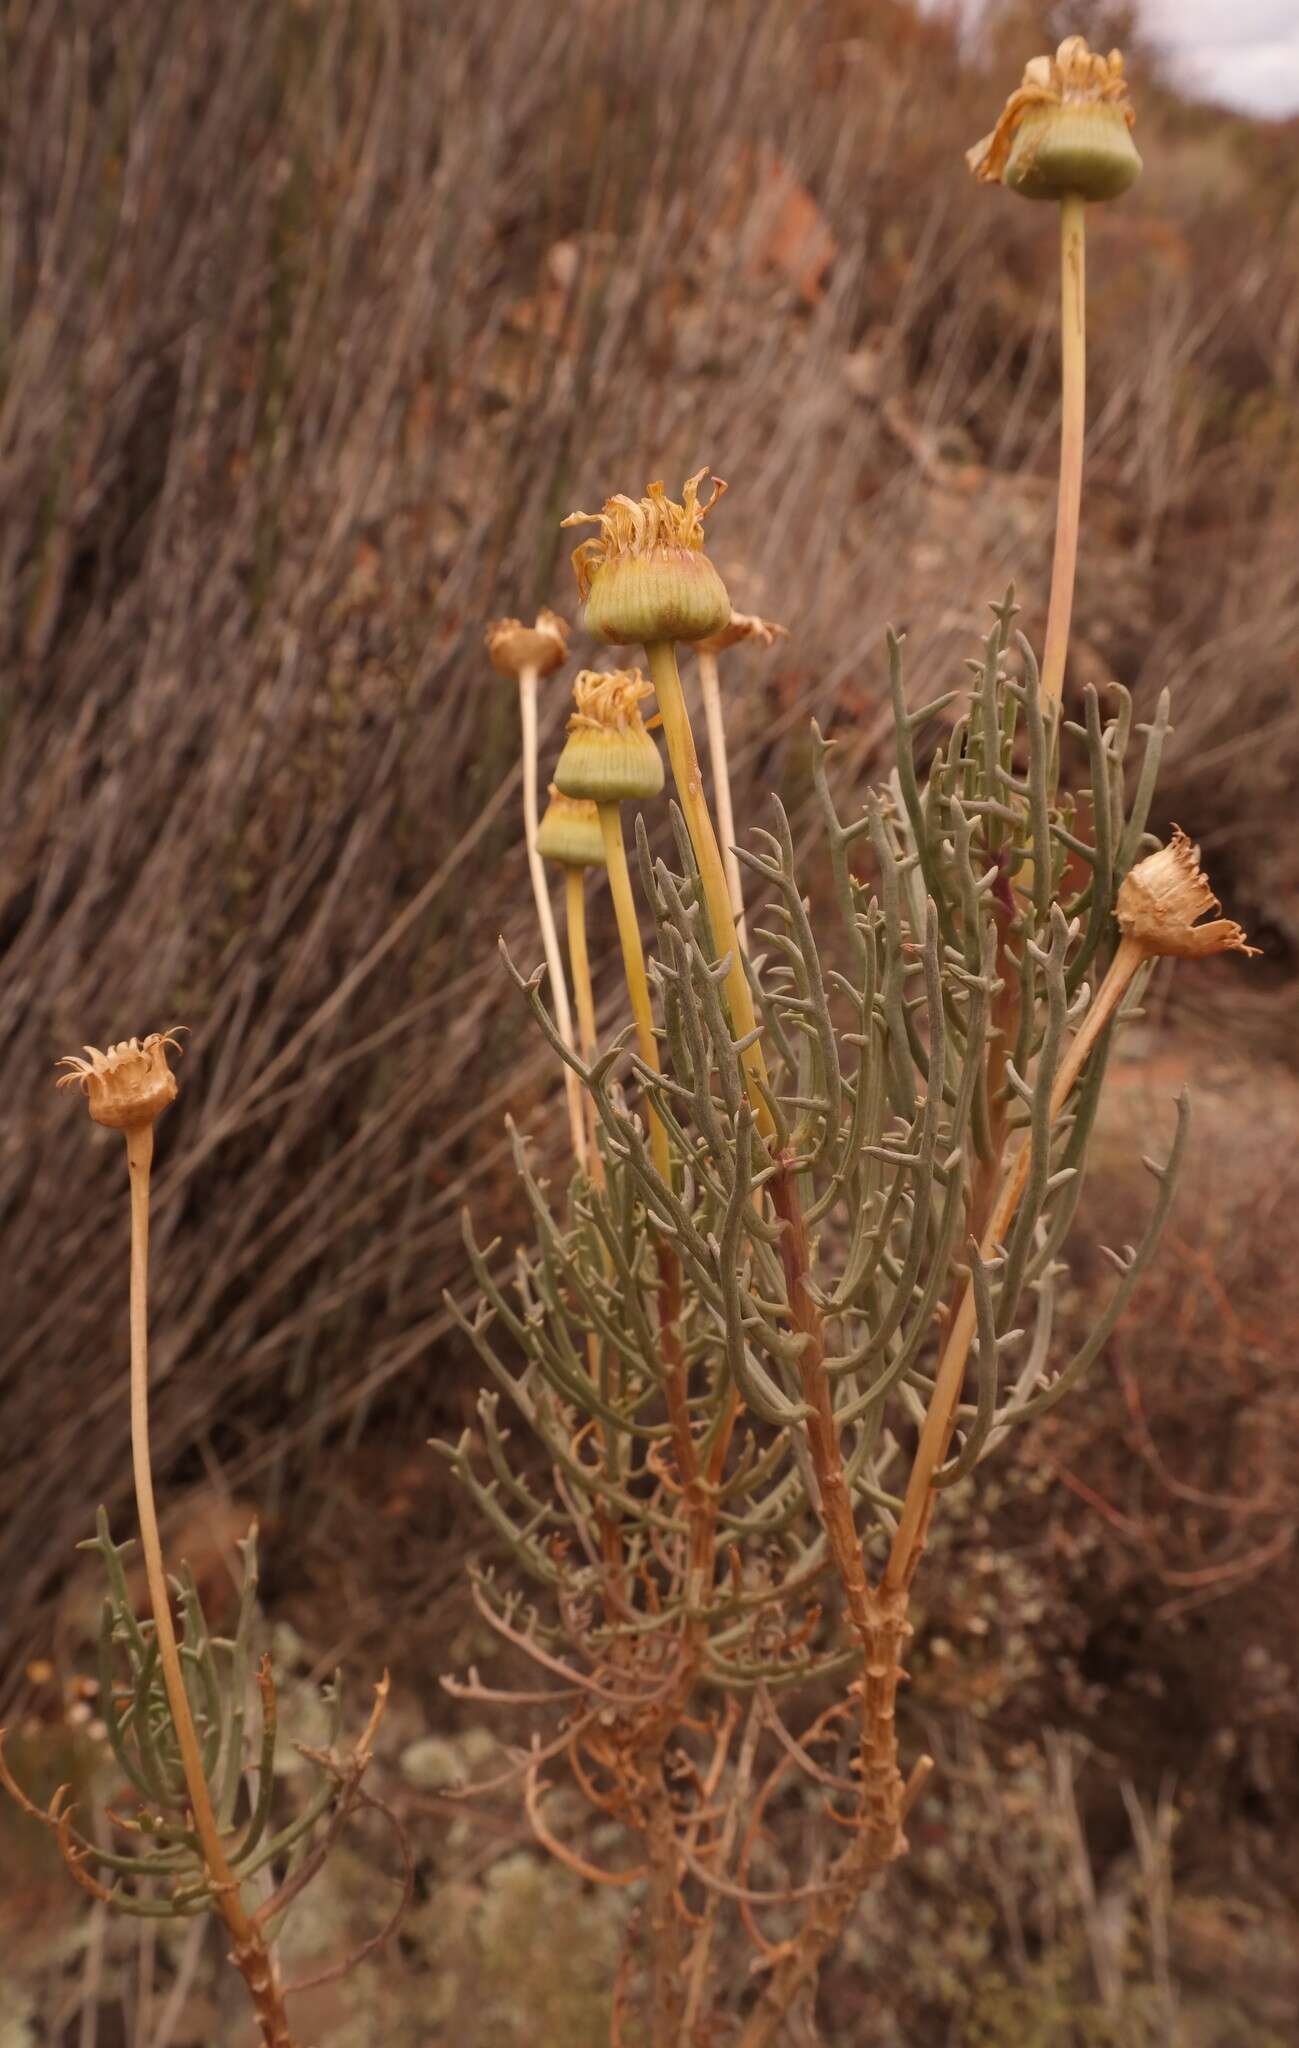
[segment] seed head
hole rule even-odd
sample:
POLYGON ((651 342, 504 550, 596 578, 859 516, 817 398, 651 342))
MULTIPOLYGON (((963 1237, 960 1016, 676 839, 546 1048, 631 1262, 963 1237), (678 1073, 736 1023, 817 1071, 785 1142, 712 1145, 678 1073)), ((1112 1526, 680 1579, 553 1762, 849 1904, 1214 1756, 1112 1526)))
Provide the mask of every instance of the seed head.
POLYGON ((1028 198, 1058 200, 1073 193, 1094 202, 1116 197, 1129 188, 1143 168, 1130 133, 1135 120, 1120 52, 1093 53, 1081 35, 1063 40, 1055 55, 1031 59, 1019 87, 1009 98, 993 132, 967 153, 967 163, 980 182, 1003 183, 1028 198))
POLYGON ((639 670, 606 672, 582 671, 575 680, 574 692, 577 708, 569 719, 568 736, 555 771, 555 785, 564 796, 602 803, 657 796, 664 786, 664 772, 661 757, 643 722, 640 704, 653 693, 639 670))
POLYGON ((777 638, 788 638, 788 629, 776 623, 764 620, 756 615, 747 615, 733 612, 727 625, 719 631, 696 643, 698 651, 716 654, 744 641, 752 641, 764 648, 770 648, 777 638))
POLYGON ((613 645, 673 640, 697 641, 722 630, 731 616, 729 600, 720 576, 704 552, 704 518, 727 488, 724 482, 713 476, 711 495, 701 504, 698 489, 709 472, 703 468, 685 482, 681 504, 667 498, 662 481, 653 482, 639 502, 620 494, 608 499, 599 513, 574 512, 561 525, 598 524, 600 532, 580 543, 571 555, 588 629, 613 645))
POLYGON ((150 1034, 141 1041, 135 1038, 110 1046, 106 1052, 89 1046, 83 1049, 87 1057, 68 1055, 57 1064, 71 1069, 58 1078, 58 1087, 79 1084, 87 1097, 92 1120, 109 1128, 126 1131, 150 1126, 178 1094, 177 1080, 167 1064, 167 1047, 182 1050, 172 1032, 150 1034))
POLYGON ((565 796, 553 782, 549 788, 549 804, 538 829, 536 846, 543 856, 570 867, 606 866, 605 846, 596 803, 592 801, 565 796))
POLYGON ((1118 893, 1117 918, 1124 935, 1137 941, 1148 954, 1196 958, 1230 950, 1256 955, 1238 924, 1221 918, 1206 924, 1196 921, 1221 907, 1201 869, 1199 850, 1177 826, 1169 845, 1138 863, 1125 878, 1118 893))
POLYGON ((549 674, 559 667, 568 655, 568 627, 563 618, 544 607, 539 612, 532 628, 513 618, 503 618, 490 623, 486 630, 485 642, 492 665, 502 675, 516 679, 525 669, 532 668, 540 675, 549 674))

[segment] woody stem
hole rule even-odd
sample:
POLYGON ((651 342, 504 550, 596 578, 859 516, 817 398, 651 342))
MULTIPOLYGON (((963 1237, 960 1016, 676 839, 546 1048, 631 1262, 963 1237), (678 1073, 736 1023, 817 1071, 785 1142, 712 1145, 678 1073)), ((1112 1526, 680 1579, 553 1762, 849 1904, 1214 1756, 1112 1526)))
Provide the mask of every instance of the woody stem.
POLYGON ((1060 466, 1054 555, 1041 684, 1044 707, 1061 701, 1073 606, 1081 504, 1085 424, 1085 200, 1075 193, 1061 201, 1061 310, 1062 396, 1060 466))
MULTIPOLYGON (((527 856, 557 1026, 565 1045, 573 1051, 575 1043, 567 986, 543 861, 537 845, 538 821, 538 744, 537 705, 538 669, 533 665, 520 670, 519 687, 523 753, 523 794, 527 856)), ((585 1170, 587 1163, 587 1137, 580 1084, 577 1075, 566 1064, 564 1074, 567 1105, 573 1151, 578 1164, 585 1170)))
POLYGON ((704 793, 695 743, 679 675, 674 642, 662 641, 646 645, 646 654, 662 720, 677 793, 700 872, 714 947, 719 958, 730 955, 725 987, 736 1039, 750 1039, 740 1056, 759 1134, 768 1142, 775 1139, 775 1125, 767 1102, 768 1076, 753 1001, 732 909, 725 868, 704 793))
POLYGON ((717 655, 713 651, 700 649, 698 656, 699 677, 704 708, 723 859, 733 915, 740 945, 747 951, 747 942, 741 872, 735 849, 736 837, 717 655))
POLYGON ((148 1125, 126 1131, 131 1213, 130 1302, 130 1408, 133 1468, 141 1542, 160 1665, 196 1831, 217 1904, 233 1941, 235 1958, 253 1995, 266 2048, 292 2048, 280 1992, 262 1938, 245 1910, 220 1837, 183 1676, 162 1554, 151 1468, 148 1407, 148 1279, 149 1199, 154 1130, 148 1125))

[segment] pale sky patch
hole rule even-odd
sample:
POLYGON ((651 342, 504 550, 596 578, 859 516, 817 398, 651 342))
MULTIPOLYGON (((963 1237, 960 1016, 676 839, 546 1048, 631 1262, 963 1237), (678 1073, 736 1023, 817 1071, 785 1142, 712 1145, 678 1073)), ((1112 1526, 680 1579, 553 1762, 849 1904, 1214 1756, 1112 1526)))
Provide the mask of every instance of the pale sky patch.
POLYGON ((1196 90, 1257 113, 1283 116, 1299 111, 1299 0, 1144 0, 1143 12, 1148 33, 1169 53, 1176 71, 1196 90))
MULTIPOLYGON (((1173 72, 1193 92, 1262 116, 1283 117, 1299 113, 1299 0, 1139 0, 1146 34, 1165 52, 1173 72)), ((930 12, 950 12, 951 0, 920 0, 930 12)), ((958 11, 976 15, 984 0, 957 0, 958 11)))

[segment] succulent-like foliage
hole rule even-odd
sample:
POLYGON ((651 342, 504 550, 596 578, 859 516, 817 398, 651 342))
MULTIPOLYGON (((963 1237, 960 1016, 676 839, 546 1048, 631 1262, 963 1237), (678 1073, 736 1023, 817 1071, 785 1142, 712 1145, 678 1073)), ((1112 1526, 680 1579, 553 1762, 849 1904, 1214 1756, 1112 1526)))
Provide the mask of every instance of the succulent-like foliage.
POLYGON ((762 2043, 835 1935, 864 1881, 905 1846, 904 1817, 917 1786, 901 1773, 893 1727, 910 1584, 934 1502, 1031 1418, 1083 1382, 1159 1238, 1186 1132, 1184 1100, 1141 1243, 1114 1250, 1115 1284, 1072 1357, 1055 1357, 1052 1322, 1116 1014, 1147 956, 1114 922, 1121 885, 1141 853, 1168 712, 1162 703, 1130 779, 1131 702, 1118 687, 1110 717, 1089 688, 1082 723, 1059 729, 1009 597, 996 611, 971 688, 909 712, 897 639, 888 648, 898 747, 895 775, 845 821, 831 784, 830 745, 814 732, 815 778, 825 839, 818 880, 801 871, 784 809, 743 858, 768 908, 749 978, 766 1050, 768 1084, 755 1102, 688 838, 677 819, 678 863, 655 862, 639 829, 639 879, 653 918, 660 1066, 630 1058, 639 1112, 618 1087, 623 1039, 586 1064, 567 1052, 543 1002, 539 976, 516 976, 556 1053, 576 1066, 598 1109, 602 1179, 577 1176, 556 1202, 514 1140, 536 1232, 508 1281, 466 1227, 480 1305, 455 1312, 489 1372, 476 1433, 443 1450, 537 1597, 488 1571, 474 1580, 481 1611, 544 1669, 559 1728, 520 1763, 538 1836, 570 1860, 544 1821, 542 1772, 562 1759, 589 1797, 640 1836, 640 1863, 610 1878, 648 1877, 660 1961, 650 2009, 707 2008, 707 1941, 685 1958, 683 1925, 710 1926, 723 1898, 739 1903, 770 1974, 743 2041, 762 2043), (847 1838, 815 1901, 794 1878, 759 1894, 750 1874, 758 1818, 791 1768, 820 1782, 847 1838), (756 1903, 804 1904, 801 1935, 778 1955, 752 1919, 756 1903), (811 1749, 845 1722, 857 1728, 848 1774, 828 1780, 811 1749), (540 1489, 513 1454, 509 1416, 543 1447, 554 1484, 540 1489), (1061 740, 1086 760, 1081 803, 1055 793, 1061 740), (854 1677, 827 1716, 799 1706, 807 1687, 838 1672, 854 1677), (970 1374, 958 1356, 951 1417, 941 1415, 953 1344, 968 1314, 970 1374), (913 739, 941 717, 948 726, 922 778, 913 739), (833 926, 825 947, 814 930, 809 887, 833 926), (670 1172, 649 1140, 655 1122, 668 1134, 670 1172), (765 1744, 774 1750, 764 1789, 753 1776, 765 1744), (921 1470, 938 1413, 941 1456, 921 1470))
MULTIPOLYGON (((272 1824, 278 1704, 268 1656, 254 1659, 257 1576, 256 1527, 239 1545, 243 1568, 237 1619, 229 1637, 211 1633, 193 1575, 184 1566, 175 1590, 180 1612, 179 1649, 205 1777, 232 1876, 241 1885, 269 1870, 275 1880, 253 1923, 269 1932, 308 1879, 358 1799, 388 1687, 384 1678, 368 1726, 350 1751, 340 1749, 341 1703, 337 1681, 327 1689, 332 1729, 325 1747, 299 1750, 313 1768, 317 1785, 290 1821, 272 1824), (260 1705, 259 1726, 249 1728, 248 1713, 254 1682, 260 1705)), ((130 1916, 182 1920, 217 1908, 214 1881, 194 1828, 189 1791, 160 1663, 155 1625, 135 1613, 123 1561, 132 1546, 114 1543, 103 1508, 99 1510, 95 1537, 80 1547, 99 1552, 108 1582, 99 1631, 99 1695, 111 1750, 126 1783, 128 1811, 111 1813, 115 1830, 130 1848, 113 1850, 78 1830, 63 1787, 43 1813, 24 1796, 0 1755, 0 1780, 25 1810, 53 1828, 68 1869, 92 1895, 130 1916)))

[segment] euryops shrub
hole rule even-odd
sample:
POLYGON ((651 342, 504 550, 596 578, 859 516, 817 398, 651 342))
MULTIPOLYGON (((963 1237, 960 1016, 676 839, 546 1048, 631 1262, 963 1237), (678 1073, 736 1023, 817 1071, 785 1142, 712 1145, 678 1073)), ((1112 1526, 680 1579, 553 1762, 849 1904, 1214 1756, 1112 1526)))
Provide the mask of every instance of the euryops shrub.
MULTIPOLYGON (((442 1448, 509 1558, 474 1577, 479 1612, 537 1675, 516 1701, 545 1717, 514 1774, 536 1839, 593 1883, 644 1888, 645 1934, 616 1987, 617 2038, 633 2012, 654 2048, 732 2035, 745 2048, 774 2042, 864 1893, 901 1854, 931 1759, 899 1752, 895 1703, 906 1674, 910 1596, 934 1515, 1021 1426, 1081 1388, 1158 1243, 1186 1139, 1187 1099, 1152 1145, 1150 1210, 1139 1242, 1117 1248, 1083 1340, 1063 1355, 1052 1326, 1109 1056, 1155 959, 1249 950, 1239 927, 1220 917, 1196 849, 1179 829, 1164 848, 1146 830, 1169 712, 1166 699, 1138 744, 1127 691, 1085 688, 1077 723, 1061 712, 1079 534, 1085 416, 1085 204, 1122 193, 1139 171, 1121 57, 1097 58, 1077 36, 1034 65, 972 164, 980 178, 1059 205, 1065 346, 1055 560, 1043 663, 1017 626, 1013 594, 998 605, 966 686, 925 705, 908 701, 900 638, 887 644, 897 762, 885 785, 856 794, 835 775, 834 749, 812 728, 820 843, 799 849, 781 803, 742 838, 729 871, 705 791, 676 647, 724 642, 731 603, 705 548, 705 522, 726 487, 700 470, 673 500, 658 481, 564 522, 598 528, 573 554, 586 625, 599 640, 643 648, 646 670, 583 671, 555 785, 599 815, 632 1022, 603 1046, 575 1051, 554 952, 547 975, 510 967, 543 1035, 596 1112, 564 1179, 547 1185, 515 1138, 534 1233, 510 1264, 466 1234, 481 1299, 456 1313, 489 1373, 474 1430, 442 1448), (548 1818, 547 1793, 563 1782, 617 1827, 623 1853, 598 1866, 548 1818), (640 814, 629 864, 623 812, 656 799, 665 777, 646 716, 652 698, 669 757, 675 857, 655 858, 640 814), (754 1952, 748 1985, 715 1968, 720 1916, 737 1914, 754 1952), (742 941, 743 873, 767 920, 742 941), (813 1788, 814 1826, 785 1794, 800 1776, 813 1788), (939 733, 922 775, 916 739, 939 733)), ((730 811, 722 722, 708 719, 718 807, 730 811)), ((475 1673, 453 1690, 485 1703, 502 1695, 475 1673)))

